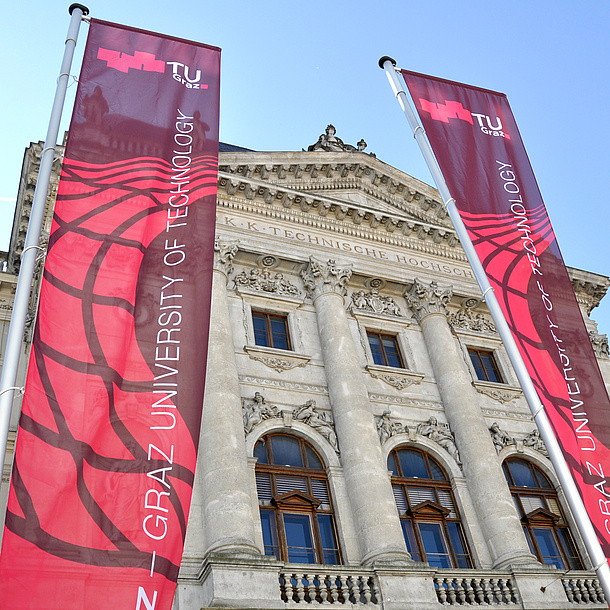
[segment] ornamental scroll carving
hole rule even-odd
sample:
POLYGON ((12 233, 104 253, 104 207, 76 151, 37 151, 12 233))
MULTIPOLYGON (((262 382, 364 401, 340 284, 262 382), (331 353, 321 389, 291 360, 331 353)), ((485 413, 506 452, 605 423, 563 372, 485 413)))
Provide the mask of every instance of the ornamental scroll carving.
POLYGON ((257 291, 282 295, 298 296, 299 292, 297 287, 284 278, 283 274, 279 272, 273 273, 267 269, 252 269, 247 274, 245 270, 234 278, 234 285, 237 287, 246 287, 257 291))
POLYGON ((594 351, 597 357, 602 358, 610 358, 610 352, 608 339, 607 335, 602 335, 597 333, 593 331, 589 331, 589 334, 594 351))
POLYGON ((242 410, 245 435, 250 433, 256 425, 265 420, 282 417, 277 407, 266 403, 264 397, 258 392, 256 392, 253 399, 246 401, 242 401, 242 410))
POLYGON ((449 315, 448 317, 448 321, 451 327, 455 329, 468 330, 477 332, 492 333, 496 333, 497 330, 493 322, 481 313, 474 314, 471 308, 463 307, 458 311, 449 315))
POLYGON ((214 269, 220 270, 228 277, 233 271, 233 264, 232 262, 238 250, 238 244, 235 242, 226 242, 217 238, 214 245, 214 269))
POLYGON ((293 421, 300 421, 308 425, 321 434, 329 443, 338 455, 339 453, 338 444, 333 421, 327 413, 318 411, 315 400, 309 400, 303 405, 295 409, 292 414, 293 421))
POLYGON ((378 314, 383 314, 402 317, 400 309, 391 296, 382 296, 377 288, 372 288, 368 293, 363 290, 359 290, 352 293, 352 301, 350 307, 351 310, 355 310, 372 312, 378 314))
POLYGON ((397 421, 391 419, 391 410, 385 410, 381 416, 376 416, 376 425, 380 441, 382 445, 391 437, 397 434, 405 432, 405 427, 397 421))
POLYGON ((440 425, 435 416, 431 416, 427 422, 418 424, 416 428, 416 433, 428 438, 437 444, 450 454, 461 469, 462 465, 455 442, 454 436, 450 429, 448 424, 440 423, 440 425))
POLYGON ((303 280, 307 294, 310 298, 315 299, 319 296, 326 293, 335 292, 345 297, 347 291, 346 286, 352 274, 352 268, 351 264, 345 265, 338 265, 335 260, 331 259, 326 262, 320 261, 311 256, 308 267, 300 273, 303 280))
POLYGON ((452 286, 439 286, 435 280, 429 284, 425 284, 416 279, 410 287, 406 289, 404 295, 411 310, 418 323, 429 314, 439 313, 447 316, 446 307, 452 296, 452 286))

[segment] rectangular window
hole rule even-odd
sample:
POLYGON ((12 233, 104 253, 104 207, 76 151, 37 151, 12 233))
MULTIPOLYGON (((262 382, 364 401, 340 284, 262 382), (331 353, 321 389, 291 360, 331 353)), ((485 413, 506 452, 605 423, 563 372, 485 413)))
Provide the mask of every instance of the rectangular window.
POLYGON ((292 563, 316 563, 315 553, 310 520, 310 516, 305 514, 285 513, 283 516, 287 547, 288 561, 292 563))
POLYGON ((488 381, 492 382, 503 383, 503 380, 493 354, 491 351, 486 351, 473 348, 468 348, 468 352, 477 375, 477 378, 482 381, 488 381))
POLYGON ((374 363, 378 365, 395 367, 396 368, 405 368, 396 337, 391 335, 385 335, 377 332, 367 331, 368 340, 374 363))
POLYGON ((287 317, 284 315, 253 311, 252 316, 255 338, 255 344, 259 346, 269 347, 286 350, 291 350, 290 338, 288 330, 287 317))

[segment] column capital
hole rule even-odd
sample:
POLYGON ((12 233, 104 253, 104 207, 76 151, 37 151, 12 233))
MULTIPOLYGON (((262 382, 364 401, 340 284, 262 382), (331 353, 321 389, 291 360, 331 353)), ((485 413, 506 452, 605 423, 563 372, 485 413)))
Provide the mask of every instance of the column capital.
POLYGON ((326 262, 320 261, 310 256, 309 266, 300 273, 308 296, 314 300, 319 296, 326 293, 336 293, 344 297, 347 293, 346 285, 352 274, 352 264, 338 265, 335 260, 331 259, 326 262))
POLYGON ((410 309, 418 323, 422 321, 425 317, 431 314, 439 314, 447 315, 446 306, 452 296, 452 286, 439 286, 435 280, 428 284, 422 283, 416 278, 412 285, 405 289, 404 296, 410 309))
POLYGON ((238 243, 226 241, 216 238, 214 245, 214 269, 223 273, 227 278, 232 273, 233 269, 232 261, 238 250, 238 243))

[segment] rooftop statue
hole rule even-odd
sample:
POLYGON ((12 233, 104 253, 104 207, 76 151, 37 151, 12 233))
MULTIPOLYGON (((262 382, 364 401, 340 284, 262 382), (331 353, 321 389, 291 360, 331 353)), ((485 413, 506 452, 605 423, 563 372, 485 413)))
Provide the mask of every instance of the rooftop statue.
POLYGON ((357 147, 345 143, 335 135, 336 131, 335 127, 330 123, 326 128, 325 133, 320 135, 316 143, 308 147, 307 151, 313 151, 322 150, 330 152, 362 152, 366 147, 366 142, 362 139, 358 142, 357 147))

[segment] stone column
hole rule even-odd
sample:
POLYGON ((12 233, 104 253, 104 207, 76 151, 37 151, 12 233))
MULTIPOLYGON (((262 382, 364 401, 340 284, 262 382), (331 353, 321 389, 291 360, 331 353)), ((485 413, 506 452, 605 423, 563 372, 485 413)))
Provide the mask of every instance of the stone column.
POLYGON ((428 285, 415 280, 414 284, 405 291, 405 298, 422 330, 447 419, 453 432, 463 465, 463 470, 482 530, 490 552, 494 568, 503 568, 513 564, 535 562, 535 557, 531 554, 499 461, 485 421, 478 405, 478 394, 472 385, 472 380, 461 351, 452 333, 446 317, 446 306, 452 295, 452 287, 439 287, 434 281, 428 285))
POLYGON ((201 474, 206 545, 206 554, 217 553, 240 555, 262 554, 256 543, 256 518, 252 504, 249 469, 245 447, 241 400, 232 329, 226 286, 229 275, 232 271, 232 260, 237 251, 237 245, 216 241, 213 277, 212 306, 206 384, 203 410, 199 466, 201 474))
POLYGON ((309 266, 302 274, 306 289, 314 302, 328 388, 348 495, 354 519, 363 564, 368 565, 411 561, 406 549, 386 465, 383 458, 375 423, 361 368, 356 357, 357 348, 350 331, 344 301, 345 287, 351 275, 351 266, 339 266, 332 259, 325 263, 311 258, 309 266))

